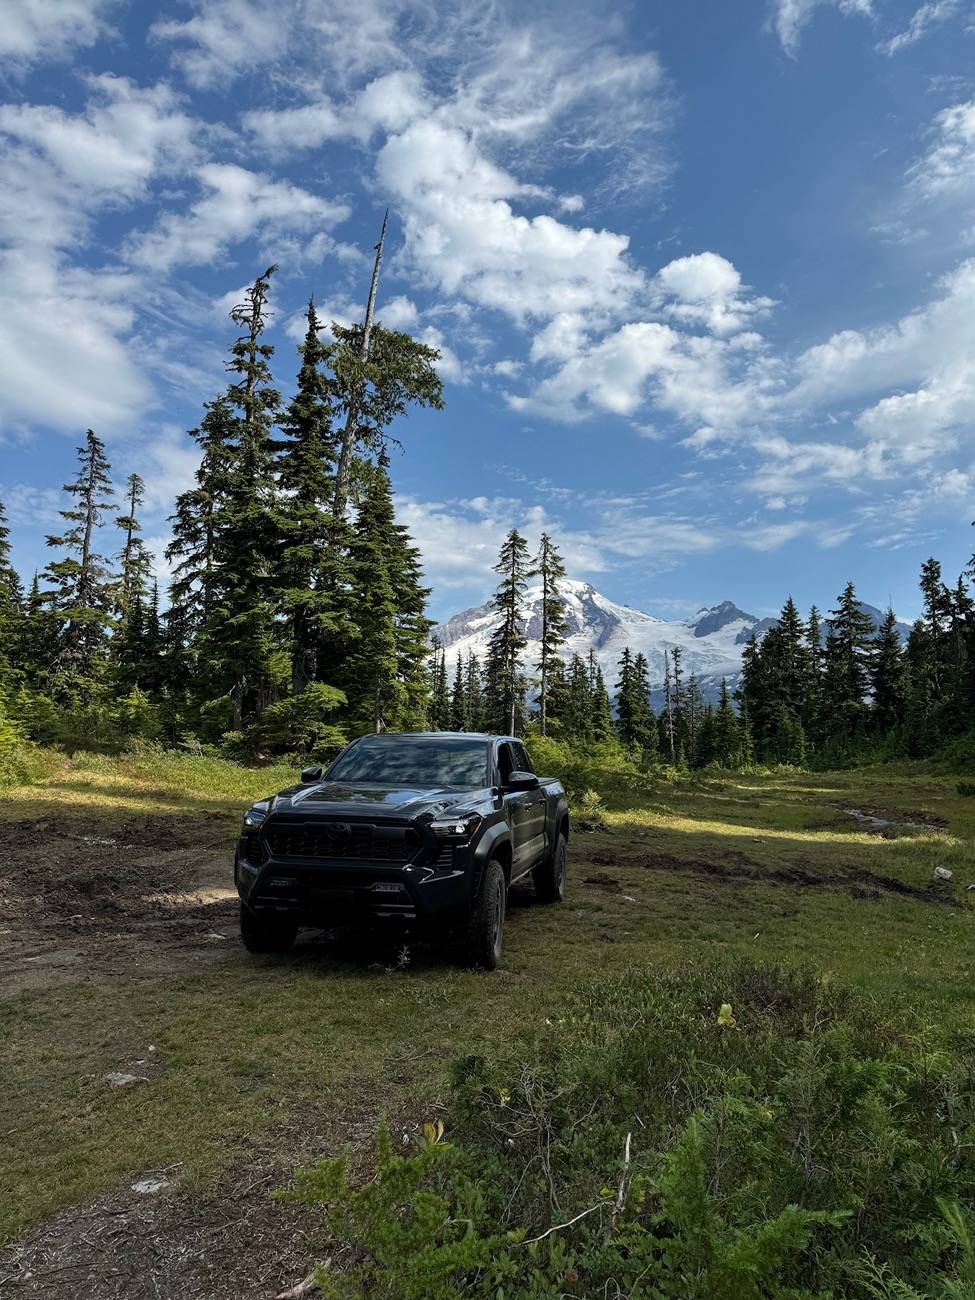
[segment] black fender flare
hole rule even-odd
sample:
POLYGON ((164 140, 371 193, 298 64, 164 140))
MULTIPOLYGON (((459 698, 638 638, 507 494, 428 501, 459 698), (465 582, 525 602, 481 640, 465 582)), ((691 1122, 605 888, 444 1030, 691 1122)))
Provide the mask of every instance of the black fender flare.
POLYGON ((488 861, 495 857, 501 847, 505 850, 500 859, 505 868, 506 879, 510 882, 512 851, 510 831, 507 821, 499 821, 484 832, 476 845, 473 855, 473 863, 474 869, 471 890, 472 901, 477 895, 488 861))

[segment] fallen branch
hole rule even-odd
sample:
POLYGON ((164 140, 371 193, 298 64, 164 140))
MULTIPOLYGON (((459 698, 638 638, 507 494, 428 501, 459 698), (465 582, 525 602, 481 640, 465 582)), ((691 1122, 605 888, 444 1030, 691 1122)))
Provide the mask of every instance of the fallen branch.
POLYGON ((275 1300, 300 1300, 318 1288, 316 1271, 313 1272, 289 1289, 280 1292, 275 1296, 275 1300))
POLYGON ((561 1224, 554 1225, 541 1234, 533 1238, 524 1241, 518 1244, 525 1246, 537 1243, 553 1233, 572 1226, 588 1215, 603 1208, 606 1202, 600 1202, 577 1215, 573 1218, 561 1224))

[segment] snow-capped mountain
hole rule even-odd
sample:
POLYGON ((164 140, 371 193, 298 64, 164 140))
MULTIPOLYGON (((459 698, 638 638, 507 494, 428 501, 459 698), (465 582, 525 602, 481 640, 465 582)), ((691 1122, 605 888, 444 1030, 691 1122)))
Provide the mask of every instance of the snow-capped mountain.
MULTIPOLYGON (((564 655, 567 659, 577 653, 585 658, 592 648, 611 691, 616 680, 618 660, 625 646, 647 657, 651 686, 656 692, 663 685, 665 657, 676 646, 681 646, 685 681, 694 672, 706 697, 716 698, 723 677, 733 689, 740 673, 742 649, 754 628, 760 632, 772 624, 743 611, 729 601, 699 610, 686 620, 668 621, 608 599, 586 582, 566 580, 559 584, 565 603, 568 626, 564 655)), ((460 654, 465 660, 472 651, 483 662, 497 618, 489 604, 456 614, 433 630, 432 638, 445 648, 448 665, 453 665, 460 654)), ((532 584, 526 592, 528 644, 525 665, 533 665, 539 654, 541 584, 532 584)))
MULTIPOLYGON (((617 678, 618 661, 625 646, 646 656, 654 703, 660 704, 666 657, 675 646, 681 646, 684 680, 694 673, 706 698, 717 699, 723 678, 731 691, 739 682, 743 649, 753 631, 760 636, 777 621, 748 614, 730 601, 700 609, 684 620, 669 621, 612 601, 585 582, 565 579, 559 586, 565 601, 568 630, 563 654, 566 659, 577 653, 585 658, 592 648, 611 693, 617 678)), ((458 613, 434 629, 431 637, 445 649, 448 666, 453 667, 459 654, 465 660, 473 651, 483 664, 497 616, 488 604, 458 613)), ((532 669, 539 655, 541 584, 529 585, 526 595, 528 647, 523 662, 532 669)), ((861 606, 879 626, 882 612, 861 602, 861 606)), ((898 629, 905 639, 911 628, 899 622, 898 629)))

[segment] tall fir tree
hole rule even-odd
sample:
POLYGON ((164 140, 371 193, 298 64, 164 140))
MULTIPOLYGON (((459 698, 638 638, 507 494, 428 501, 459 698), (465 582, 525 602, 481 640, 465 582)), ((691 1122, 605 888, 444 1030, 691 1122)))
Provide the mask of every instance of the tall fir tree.
POLYGON ((904 656, 894 610, 889 607, 873 643, 869 666, 870 685, 872 696, 871 718, 873 727, 882 735, 891 733, 903 724, 905 709, 905 671, 904 656))
POLYGON ((95 551, 95 533, 111 508, 114 494, 111 484, 110 468, 102 441, 89 428, 83 445, 78 448, 79 470, 77 477, 63 488, 73 499, 71 507, 60 512, 68 525, 63 534, 47 537, 47 545, 68 552, 64 557, 49 564, 44 575, 51 588, 46 596, 50 608, 57 614, 61 626, 55 668, 62 683, 71 678, 92 679, 100 675, 106 663, 112 617, 114 580, 106 560, 95 551))
POLYGON ((536 665, 539 675, 538 716, 541 736, 547 735, 547 711, 549 680, 554 666, 559 660, 568 625, 565 604, 559 585, 565 578, 566 571, 561 555, 547 533, 542 532, 539 549, 533 564, 533 574, 541 579, 539 647, 539 657, 536 665))
POLYGON ((869 668, 875 629, 873 622, 857 600, 853 583, 848 582, 839 598, 837 608, 830 613, 825 653, 824 686, 825 704, 834 736, 839 740, 854 739, 863 732, 868 708, 869 668))
POLYGON ((524 626, 525 594, 530 568, 527 542, 515 528, 508 533, 500 551, 499 560, 493 570, 502 577, 493 599, 493 607, 500 617, 498 625, 491 639, 486 670, 489 698, 497 719, 498 730, 511 735, 516 734, 524 699, 525 687, 522 671, 522 657, 527 643, 524 626))
POLYGON ((346 641, 350 632, 347 592, 349 580, 347 550, 350 539, 346 518, 336 521, 332 511, 337 450, 332 385, 325 368, 329 351, 321 338, 322 326, 313 301, 309 301, 295 394, 279 422, 285 437, 277 445, 279 553, 275 565, 276 601, 286 626, 286 643, 290 661, 290 690, 296 695, 318 676, 323 637, 346 641))
POLYGON ((0 690, 11 687, 20 676, 20 656, 23 633, 24 612, 22 591, 19 578, 11 563, 10 556, 9 528, 4 506, 0 501, 0 690))
POLYGON ((128 476, 126 487, 127 511, 116 518, 116 525, 124 533, 124 543, 118 557, 118 616, 123 625, 127 620, 135 602, 144 603, 149 593, 149 582, 152 569, 152 558, 141 535, 142 529, 139 513, 145 497, 145 487, 142 478, 135 472, 128 476))

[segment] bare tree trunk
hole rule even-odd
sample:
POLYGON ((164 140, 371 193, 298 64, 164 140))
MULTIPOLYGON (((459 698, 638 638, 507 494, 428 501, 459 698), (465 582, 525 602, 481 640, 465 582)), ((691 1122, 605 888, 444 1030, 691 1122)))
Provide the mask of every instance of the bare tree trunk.
MULTIPOLYGON (((337 465, 333 506, 333 517, 337 522, 344 516, 348 500, 351 472, 352 456, 358 432, 358 418, 361 393, 357 384, 350 394, 346 423, 341 435, 339 461, 337 465)), ((380 239, 375 247, 375 257, 359 354, 360 360, 368 360, 380 269, 388 218, 388 209, 382 224, 380 239)))

